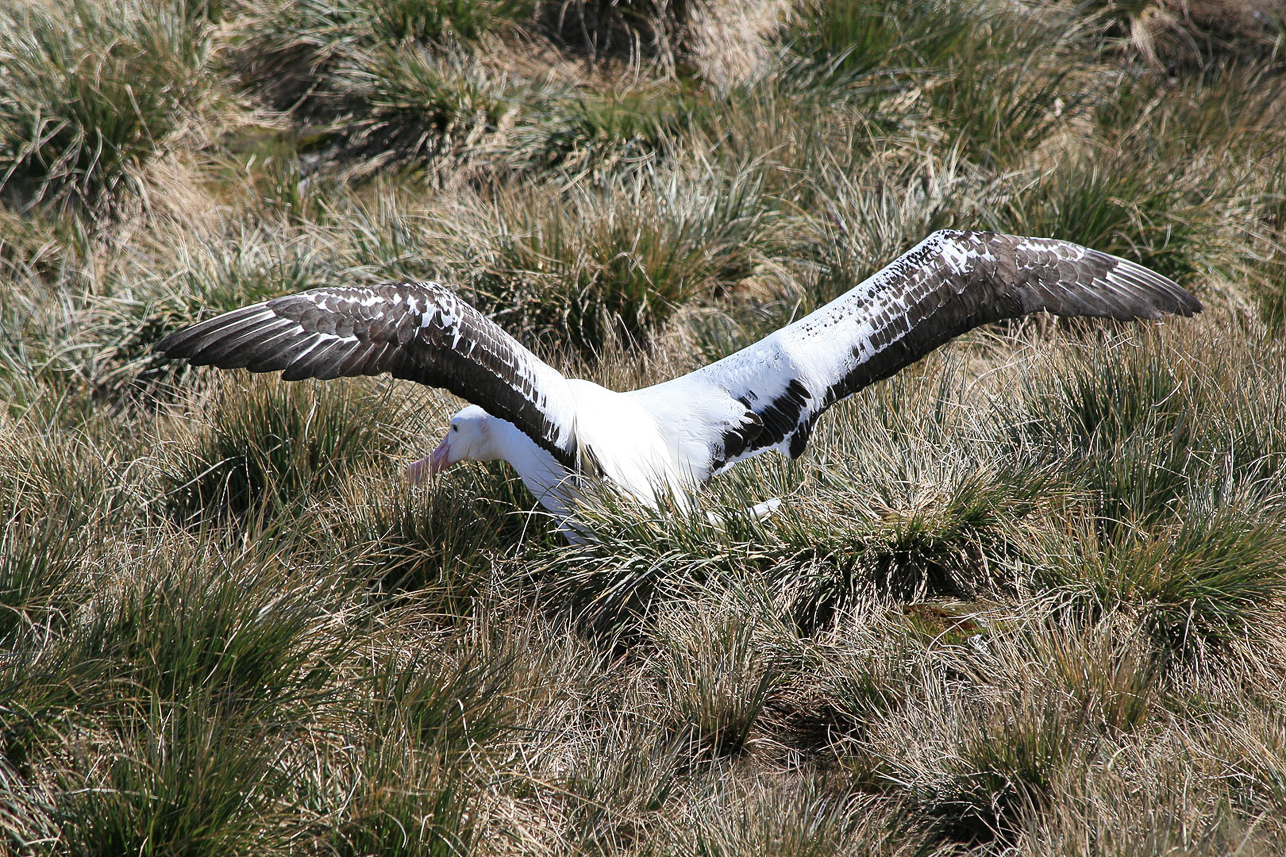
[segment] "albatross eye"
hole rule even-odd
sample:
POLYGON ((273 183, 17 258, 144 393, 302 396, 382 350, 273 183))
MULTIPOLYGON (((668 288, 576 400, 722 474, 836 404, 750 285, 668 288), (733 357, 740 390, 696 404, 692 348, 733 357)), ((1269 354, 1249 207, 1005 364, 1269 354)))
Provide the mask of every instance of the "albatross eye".
POLYGON ((458 432, 458 425, 452 425, 451 427, 451 431, 456 432, 458 432))

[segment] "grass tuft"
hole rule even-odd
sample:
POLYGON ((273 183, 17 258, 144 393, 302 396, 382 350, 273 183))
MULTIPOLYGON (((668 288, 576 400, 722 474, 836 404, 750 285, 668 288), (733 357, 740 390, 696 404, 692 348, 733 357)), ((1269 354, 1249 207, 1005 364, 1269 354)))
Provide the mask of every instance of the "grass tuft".
POLYGON ((969 724, 957 753, 945 762, 945 780, 928 788, 925 809, 933 822, 934 836, 948 842, 974 843, 1011 840, 1047 806, 1075 755, 1077 731, 1054 700, 1042 704, 1021 703, 1012 710, 1000 709, 969 724))
POLYGON ((1237 3, 1224 0, 1197 0, 1193 3, 1174 0, 1094 0, 1083 5, 1084 11, 1094 13, 1106 24, 1104 48, 1109 51, 1134 57, 1149 65, 1174 71, 1197 69, 1221 58, 1232 57, 1272 57, 1280 48, 1280 35, 1286 22, 1286 9, 1279 3, 1237 3))
POLYGON ((375 38, 396 42, 409 41, 425 43, 441 43, 455 38, 467 42, 474 41, 507 22, 516 22, 532 17, 536 4, 535 0, 485 0, 479 3, 467 0, 381 0, 370 5, 371 31, 375 38))
POLYGON ((213 98, 210 71, 212 48, 210 29, 200 3, 135 0, 109 12, 88 1, 60 5, 22 4, 0 15, 0 62, 7 70, 0 82, 0 188, 25 207, 41 202, 80 206, 99 213, 115 211, 126 198, 145 193, 139 170, 200 124, 203 105, 213 98))
POLYGON ((139 700, 142 711, 125 723, 74 748, 82 756, 90 752, 107 757, 91 768, 73 768, 62 776, 59 813, 63 820, 58 840, 76 853, 95 855, 147 852, 192 853, 239 850, 251 843, 260 848, 282 847, 288 840, 288 829, 272 817, 271 796, 286 786, 281 772, 272 765, 287 748, 277 739, 200 690, 181 706, 171 707, 139 700))
POLYGON ((725 756, 746 750, 760 716, 779 682, 779 674, 756 644, 757 618, 754 614, 696 608, 689 613, 668 613, 653 631, 659 647, 657 667, 669 705, 676 718, 675 726, 695 755, 725 756))
POLYGON ((939 3, 929 0, 909 4, 842 0, 838 2, 807 2, 790 32, 792 49, 801 57, 826 68, 829 77, 838 82, 878 70, 894 73, 943 65, 970 36, 970 31, 981 23, 982 3, 939 3))
POLYGON ((1124 611, 1149 635, 1171 664, 1207 665, 1256 639, 1272 622, 1286 586, 1282 563, 1283 543, 1280 524, 1274 520, 1256 520, 1228 509, 1201 517, 1195 516, 1168 531, 1121 533, 1099 547, 1097 539, 1067 555, 1050 569, 1047 581, 1051 592, 1070 605, 1081 605, 1094 611, 1124 611))
POLYGON ((454 656, 448 645, 446 652, 422 651, 404 659, 392 651, 375 664, 371 680, 358 693, 355 702, 362 729, 354 744, 337 748, 332 771, 325 773, 318 797, 340 802, 332 810, 338 823, 326 836, 328 846, 343 854, 387 853, 408 855, 461 853, 471 847, 478 833, 478 813, 484 767, 480 764, 496 741, 512 728, 514 717, 507 695, 513 684, 512 655, 502 650, 484 655, 468 647, 454 656))
POLYGON ((485 146, 522 102, 532 97, 521 82, 512 83, 472 58, 455 53, 444 54, 419 46, 397 43, 379 46, 351 60, 352 68, 342 70, 337 89, 339 98, 362 103, 365 115, 343 132, 346 155, 360 161, 359 173, 374 173, 393 165, 425 163, 435 156, 457 154, 485 146))
POLYGON ((544 339, 556 332, 558 343, 570 344, 589 357, 603 353, 615 342, 648 344, 681 304, 730 286, 751 273, 762 257, 774 252, 771 211, 765 211, 761 176, 750 168, 728 175, 701 169, 691 172, 645 168, 624 178, 605 173, 558 194, 546 188, 508 190, 482 207, 444 214, 439 223, 454 254, 469 267, 469 288, 499 322, 544 339))
POLYGON ((1193 247, 1218 215, 1216 207, 1191 203, 1189 192, 1194 177, 1181 172, 1181 167, 1162 175, 1150 168, 1143 152, 1129 150, 1122 152, 1102 152, 1067 160, 1041 175, 1035 185, 1010 198, 1007 210, 1001 213, 995 227, 1001 231, 1015 231, 1062 239, 1128 258, 1180 282, 1188 280, 1199 265, 1193 247))
POLYGON ((688 0, 568 0, 564 2, 545 2, 540 4, 538 14, 544 28, 552 37, 572 50, 587 55, 591 62, 625 59, 635 62, 647 59, 664 67, 673 67, 685 41, 690 5, 688 0))
POLYGON ((381 396, 364 393, 359 386, 299 384, 256 378, 245 389, 229 383, 216 391, 206 429, 198 431, 187 446, 174 451, 164 479, 166 487, 165 506, 171 517, 182 522, 216 519, 228 514, 236 518, 278 515, 288 510, 299 511, 364 457, 389 449, 389 440, 380 426, 381 396))
POLYGON ((372 487, 367 480, 351 480, 336 494, 335 508, 322 514, 335 516, 330 528, 336 542, 333 548, 338 556, 353 558, 353 570, 367 577, 378 592, 411 594, 422 605, 438 603, 448 612, 467 611, 471 601, 482 593, 490 575, 512 550, 556 549, 554 530, 519 480, 494 466, 456 469, 449 477, 412 490, 385 469, 372 478, 380 483, 372 487), (487 497, 486 502, 474 502, 477 497, 487 497))

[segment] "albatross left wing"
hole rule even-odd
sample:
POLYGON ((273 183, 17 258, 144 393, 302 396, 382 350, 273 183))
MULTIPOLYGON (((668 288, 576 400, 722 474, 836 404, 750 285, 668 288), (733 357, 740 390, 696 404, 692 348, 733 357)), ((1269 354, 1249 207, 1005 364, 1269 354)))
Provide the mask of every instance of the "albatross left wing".
POLYGON ((830 405, 902 369, 953 338, 983 324, 1043 311, 1062 316, 1097 316, 1124 320, 1157 318, 1166 312, 1187 316, 1202 310, 1199 301, 1172 281, 1133 262, 1064 241, 981 232, 940 230, 844 295, 755 344, 697 371, 649 389, 649 395, 684 395, 695 401, 733 400, 742 407, 737 418, 712 427, 710 472, 772 448, 796 457, 802 453, 814 422, 830 405))

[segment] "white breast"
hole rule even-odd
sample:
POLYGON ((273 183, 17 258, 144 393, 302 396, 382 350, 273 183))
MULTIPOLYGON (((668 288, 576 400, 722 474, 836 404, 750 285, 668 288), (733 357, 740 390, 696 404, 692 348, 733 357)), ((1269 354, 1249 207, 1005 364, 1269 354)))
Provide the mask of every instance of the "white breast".
POLYGON ((646 505, 656 506, 660 497, 667 494, 685 507, 690 499, 689 494, 699 486, 681 463, 674 439, 659 423, 657 417, 633 396, 612 391, 590 382, 575 380, 569 382, 576 401, 576 434, 590 448, 605 477, 646 505))
MULTIPOLYGON (((605 479, 643 504, 655 508, 664 496, 686 509, 701 481, 682 461, 682 444, 673 431, 667 433, 659 420, 637 397, 612 391, 591 382, 572 379, 569 383, 575 397, 575 433, 605 479)), ((502 454, 543 507, 562 519, 573 515, 577 497, 575 478, 565 467, 509 422, 497 419, 502 454)))

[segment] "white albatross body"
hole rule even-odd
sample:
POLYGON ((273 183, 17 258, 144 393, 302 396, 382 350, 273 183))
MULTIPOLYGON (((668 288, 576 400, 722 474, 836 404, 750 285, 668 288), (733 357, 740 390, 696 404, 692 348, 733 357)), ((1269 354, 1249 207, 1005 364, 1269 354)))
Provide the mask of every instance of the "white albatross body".
MULTIPOLYGON (((439 472, 463 460, 507 460, 541 504, 566 526, 574 517, 581 479, 592 478, 608 483, 648 507, 660 507, 666 498, 686 508, 702 485, 732 464, 771 449, 795 458, 803 452, 815 421, 830 405, 903 368, 953 338, 980 325, 1042 311, 1064 316, 1096 316, 1127 320, 1201 312, 1200 302, 1172 281, 1132 262, 1063 241, 941 229, 839 298, 740 351, 686 375, 640 390, 617 392, 585 380, 565 378, 447 288, 435 283, 391 283, 368 287, 313 289, 229 312, 172 334, 157 345, 160 352, 201 365, 279 372, 287 379, 387 374, 450 390, 474 403, 454 416, 444 439, 430 456, 410 466, 412 478, 439 472)), ((776 507, 772 500, 749 511, 758 515, 776 507)))
MULTIPOLYGON (((621 488, 642 503, 655 508, 666 494, 682 503, 699 483, 685 476, 677 448, 670 443, 654 414, 633 399, 583 379, 568 380, 579 413, 577 431, 583 445, 602 451, 595 458, 598 476, 621 488)), ((541 505, 561 520, 571 517, 579 497, 572 473, 511 422, 491 416, 478 405, 469 405, 454 416, 442 442, 431 455, 409 466, 411 480, 419 482, 424 476, 439 473, 464 460, 504 460, 512 466, 541 505)))

